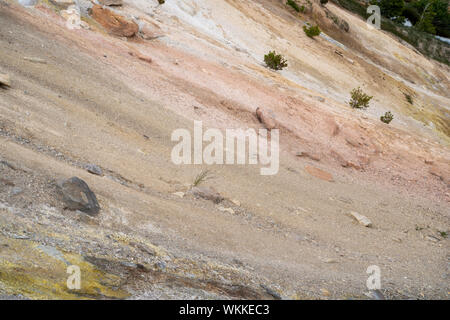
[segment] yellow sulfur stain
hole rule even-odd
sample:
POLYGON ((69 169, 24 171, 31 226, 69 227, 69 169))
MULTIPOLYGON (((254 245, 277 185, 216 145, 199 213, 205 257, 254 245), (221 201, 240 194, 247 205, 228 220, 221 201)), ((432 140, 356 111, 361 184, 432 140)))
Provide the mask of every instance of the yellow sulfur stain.
POLYGON ((6 238, 1 241, 3 247, 0 251, 0 292, 13 295, 19 294, 31 299, 124 299, 130 295, 120 288, 121 280, 118 276, 103 272, 84 260, 81 255, 70 253, 62 253, 56 257, 46 253, 35 243, 31 241, 10 239, 6 238), (77 290, 70 290, 67 286, 67 279, 71 275, 67 273, 68 265, 77 265, 81 272, 81 288, 77 290))

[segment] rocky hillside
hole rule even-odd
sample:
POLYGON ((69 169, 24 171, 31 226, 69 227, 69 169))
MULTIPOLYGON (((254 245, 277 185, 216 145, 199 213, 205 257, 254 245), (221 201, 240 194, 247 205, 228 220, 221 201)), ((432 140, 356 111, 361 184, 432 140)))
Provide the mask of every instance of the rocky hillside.
POLYGON ((321 6, 317 0, 296 1, 305 8, 299 13, 280 0, 167 0, 161 5, 154 0, 0 0, 0 297, 35 299, 326 299, 373 298, 366 287, 367 267, 375 264, 381 268, 382 294, 387 298, 448 299, 448 241, 450 209, 450 67, 427 58, 389 33, 369 28, 361 18, 331 3, 321 6), (205 128, 276 128, 280 130, 280 167, 277 175, 263 177, 256 165, 175 165, 171 160, 171 133, 180 127, 193 131, 194 121, 202 121, 205 128), (350 90, 359 87, 372 97, 369 108, 362 110, 349 107, 350 90), (266 67, 263 56, 273 49, 285 57, 289 66, 277 72, 266 67), (81 268, 81 289, 73 290, 66 287, 68 265, 81 268), (310 39, 303 31, 304 24, 320 25, 321 35, 310 39), (388 110, 395 116, 389 125, 379 120, 388 110), (195 179, 201 171, 207 176, 197 187, 195 179))

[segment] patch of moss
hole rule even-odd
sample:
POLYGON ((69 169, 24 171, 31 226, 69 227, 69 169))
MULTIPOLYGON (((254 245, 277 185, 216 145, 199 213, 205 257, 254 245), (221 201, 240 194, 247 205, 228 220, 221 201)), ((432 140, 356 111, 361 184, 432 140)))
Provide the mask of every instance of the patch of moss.
POLYGON ((0 276, 1 290, 8 294, 15 295, 19 294, 31 299, 122 299, 126 298, 130 295, 120 288, 121 280, 118 276, 106 273, 97 269, 91 264, 87 262, 78 254, 60 252, 57 257, 47 253, 41 249, 37 244, 31 241, 10 239, 2 239, 2 243, 8 245, 2 249, 0 256, 0 276), (67 288, 67 280, 69 276, 67 273, 68 264, 79 266, 81 271, 81 286, 80 290, 71 290, 67 288))

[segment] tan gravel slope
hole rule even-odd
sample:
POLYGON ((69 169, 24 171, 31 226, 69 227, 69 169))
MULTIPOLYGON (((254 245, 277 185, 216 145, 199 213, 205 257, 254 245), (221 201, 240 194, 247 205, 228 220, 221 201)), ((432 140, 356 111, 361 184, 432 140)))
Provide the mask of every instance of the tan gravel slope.
POLYGON ((317 5, 309 16, 295 17, 278 1, 167 1, 164 7, 150 1, 127 1, 115 12, 140 25, 142 34, 127 39, 108 34, 107 30, 90 17, 84 18, 90 29, 68 29, 60 12, 46 2, 26 9, 11 1, 0 1, 0 72, 10 75, 11 87, 0 89, 0 294, 28 298, 139 298, 162 299, 185 298, 366 298, 367 266, 378 265, 382 273, 382 292, 389 298, 448 298, 449 165, 448 130, 448 67, 426 59, 384 33, 370 34, 359 19, 330 4, 330 10, 346 18, 350 25, 350 34, 364 42, 366 51, 348 41, 346 50, 325 37, 309 40, 301 30, 302 20, 322 18, 317 5), (179 166, 171 163, 171 133, 178 128, 193 129, 193 120, 202 120, 206 128, 261 128, 254 110, 272 111, 281 130, 280 170, 276 176, 260 176, 258 166, 242 165, 206 166, 179 166), (97 196, 102 210, 94 217, 65 209, 55 181, 74 176, 84 179, 97 196), (201 169, 209 169, 214 177, 203 184, 214 188, 226 199, 220 204, 192 196, 187 190, 201 169), (351 110, 346 104, 350 90, 359 84, 376 97, 371 108, 363 112, 351 110), (289 67, 279 73, 264 68, 261 57, 271 49, 277 49, 288 57, 289 67), (79 265, 85 277, 80 292, 66 288, 67 265, 79 265), (372 220, 372 228, 363 227, 350 215, 354 210, 372 220), (379 122, 380 112, 394 111, 395 121, 389 126, 379 122), (85 170, 87 164, 97 164, 103 175, 92 175, 85 170), (414 106, 407 106, 403 92, 413 92, 414 106), (332 182, 317 178, 318 168, 332 176, 332 182))

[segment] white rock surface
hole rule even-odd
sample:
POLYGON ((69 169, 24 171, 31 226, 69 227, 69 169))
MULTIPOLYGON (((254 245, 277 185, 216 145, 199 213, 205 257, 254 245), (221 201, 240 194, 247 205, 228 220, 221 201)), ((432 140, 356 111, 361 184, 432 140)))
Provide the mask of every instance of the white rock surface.
POLYGON ((372 222, 367 217, 360 214, 356 212, 352 211, 350 213, 352 217, 356 219, 360 224, 366 227, 372 227, 372 222))

